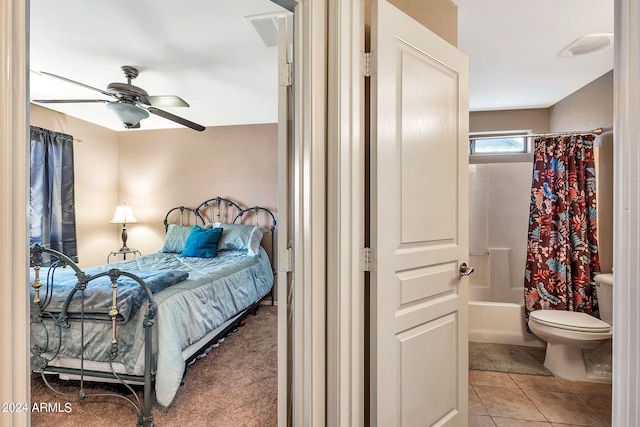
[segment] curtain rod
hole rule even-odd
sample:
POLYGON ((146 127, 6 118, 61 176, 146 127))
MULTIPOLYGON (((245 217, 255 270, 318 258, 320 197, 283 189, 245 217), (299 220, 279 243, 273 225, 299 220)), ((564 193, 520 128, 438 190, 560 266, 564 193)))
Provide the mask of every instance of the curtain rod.
MULTIPOLYGON (((559 132, 549 133, 527 134, 521 134, 517 135, 505 134, 504 137, 532 137, 534 138, 543 137, 543 138, 556 136, 579 135, 589 134, 594 135, 601 135, 603 132, 603 128, 598 128, 593 130, 587 131, 577 131, 559 132)), ((496 135, 488 136, 469 137, 470 140, 474 140, 495 139, 500 138, 500 134, 496 135)))

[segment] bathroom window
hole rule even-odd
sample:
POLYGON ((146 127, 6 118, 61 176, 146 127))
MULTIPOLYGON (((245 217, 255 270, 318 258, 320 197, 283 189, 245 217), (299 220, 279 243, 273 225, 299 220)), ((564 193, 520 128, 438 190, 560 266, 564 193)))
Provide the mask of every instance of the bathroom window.
POLYGON ((529 144, 528 137, 522 135, 528 132, 521 132, 510 134, 489 134, 485 133, 471 134, 470 143, 470 154, 474 155, 493 154, 491 155, 502 154, 523 154, 529 152, 529 144))
POLYGON ((471 133, 469 141, 469 152, 471 163, 498 162, 526 161, 530 156, 532 143, 531 138, 525 135, 531 133, 530 130, 520 130, 516 131, 502 131, 471 133))

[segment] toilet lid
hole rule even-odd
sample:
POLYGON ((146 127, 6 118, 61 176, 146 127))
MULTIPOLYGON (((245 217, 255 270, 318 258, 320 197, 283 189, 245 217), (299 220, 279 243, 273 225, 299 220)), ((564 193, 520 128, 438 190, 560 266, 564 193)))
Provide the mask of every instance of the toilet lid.
POLYGON ((560 310, 538 310, 530 312, 530 318, 539 323, 545 325, 558 328, 583 332, 600 332, 605 333, 611 331, 611 325, 603 321, 585 313, 560 310))
POLYGON ((607 273, 609 274, 598 274, 594 276, 594 280, 596 283, 609 285, 613 286, 613 274, 607 273))

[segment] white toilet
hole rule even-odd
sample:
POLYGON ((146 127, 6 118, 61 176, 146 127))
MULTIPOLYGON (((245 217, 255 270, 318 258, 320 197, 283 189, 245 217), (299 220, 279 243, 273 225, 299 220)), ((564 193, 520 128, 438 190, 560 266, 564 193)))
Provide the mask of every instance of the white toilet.
POLYGON ((595 277, 601 320, 584 313, 558 310, 538 310, 529 313, 529 327, 535 335, 547 342, 544 366, 555 375, 569 380, 606 383, 611 383, 611 352, 613 297, 613 274, 600 274, 595 277))

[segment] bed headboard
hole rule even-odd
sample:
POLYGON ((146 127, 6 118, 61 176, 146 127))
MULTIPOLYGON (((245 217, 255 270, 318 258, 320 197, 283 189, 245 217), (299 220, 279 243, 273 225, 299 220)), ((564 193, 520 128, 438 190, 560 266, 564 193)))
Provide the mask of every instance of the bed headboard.
POLYGON ((191 225, 199 225, 203 226, 205 224, 204 220, 197 210, 190 208, 182 206, 177 206, 168 211, 163 222, 164 223, 165 233, 168 229, 168 224, 191 225))
POLYGON ((215 223, 250 224, 253 220, 253 225, 260 226, 272 232, 276 231, 277 221, 272 211, 266 208, 259 206, 255 206, 247 208, 242 207, 237 203, 231 200, 220 197, 215 197, 202 202, 194 211, 207 223, 215 223))
POLYGON ((268 209, 258 206, 253 206, 255 207, 248 208, 241 211, 239 215, 238 214, 234 220, 234 223, 247 223, 252 220, 254 221, 254 225, 258 226, 262 226, 269 229, 273 233, 276 229, 277 221, 273 213, 268 209), (271 224, 268 226, 264 225, 266 224, 271 224), (265 224, 265 218, 267 222, 265 224))
POLYGON ((190 208, 183 206, 173 207, 166 215, 164 220, 165 232, 169 224, 192 225, 206 226, 208 224, 218 223, 239 224, 249 224, 262 227, 271 233, 265 233, 262 243, 265 248, 270 248, 270 256, 272 267, 275 273, 276 239, 275 234, 277 227, 277 221, 273 212, 267 208, 259 206, 255 206, 246 208, 234 201, 223 197, 218 196, 210 198, 201 203, 195 208, 190 208))
POLYGON ((241 216, 242 216, 243 210, 237 203, 228 199, 220 197, 215 197, 202 202, 195 210, 205 221, 205 223, 214 223, 218 222, 223 223, 236 223, 236 219, 241 216))

